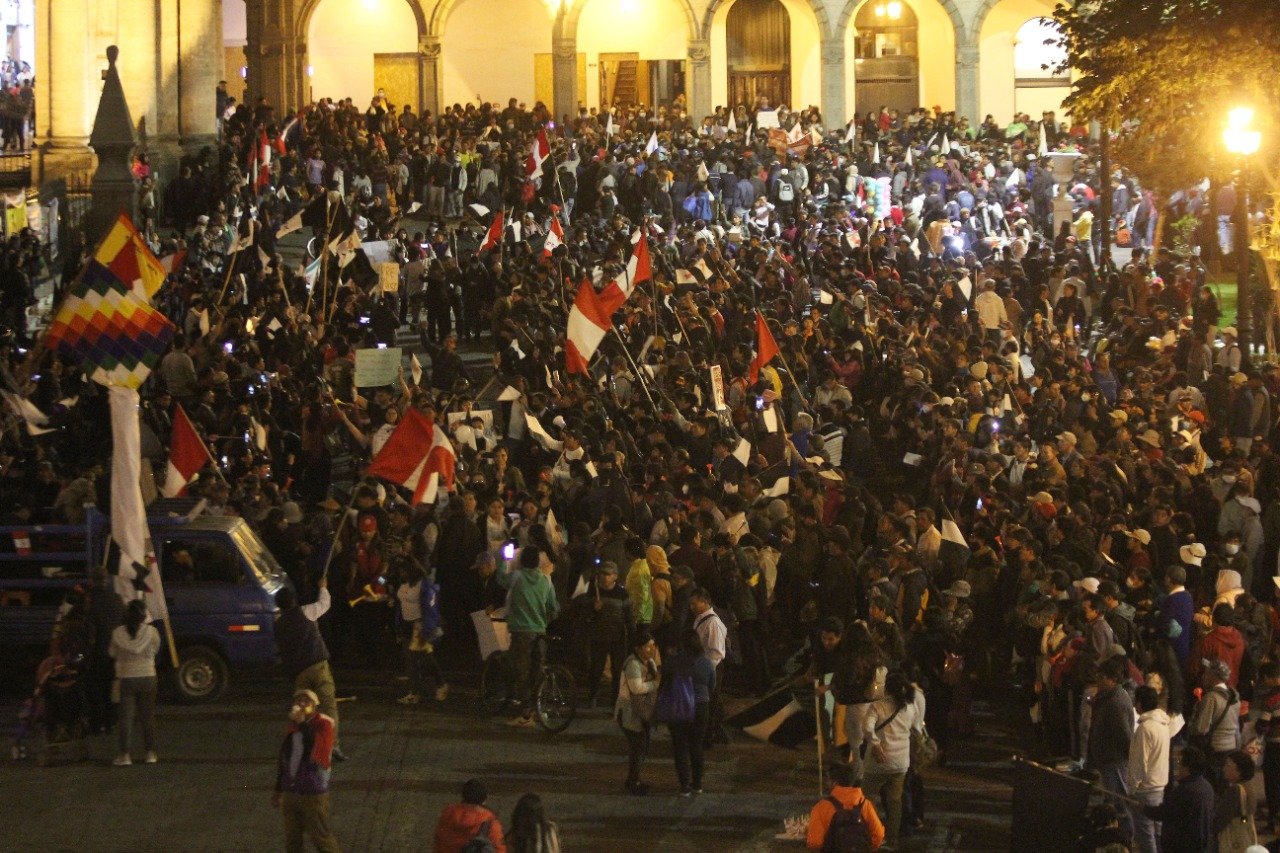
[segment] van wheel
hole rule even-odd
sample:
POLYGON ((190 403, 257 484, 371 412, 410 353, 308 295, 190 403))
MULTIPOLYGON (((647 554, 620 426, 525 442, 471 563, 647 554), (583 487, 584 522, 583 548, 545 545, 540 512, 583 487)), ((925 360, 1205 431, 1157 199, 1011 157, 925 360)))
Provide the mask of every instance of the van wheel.
POLYGON ((216 701, 226 689, 229 679, 228 667, 219 654, 208 646, 186 646, 180 650, 179 666, 174 672, 173 681, 178 700, 185 704, 201 704, 216 701))

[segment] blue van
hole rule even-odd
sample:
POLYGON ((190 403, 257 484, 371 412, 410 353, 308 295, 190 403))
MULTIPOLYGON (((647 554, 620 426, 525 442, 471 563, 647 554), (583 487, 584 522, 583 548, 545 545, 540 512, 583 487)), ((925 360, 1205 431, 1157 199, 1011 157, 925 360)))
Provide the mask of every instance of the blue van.
MULTIPOLYGON (((274 642, 275 592, 290 583, 271 553, 243 519, 234 517, 169 514, 152 514, 148 519, 179 657, 179 666, 169 674, 178 699, 189 704, 212 702, 222 695, 233 671, 269 667, 279 661, 274 642)), ((90 575, 116 556, 116 551, 103 555, 110 531, 109 518, 91 509, 84 525, 37 525, 0 527, 0 647, 36 647, 48 644, 62 599, 71 587, 88 584, 90 575)), ((161 652, 160 663, 168 662, 169 654, 161 652)))

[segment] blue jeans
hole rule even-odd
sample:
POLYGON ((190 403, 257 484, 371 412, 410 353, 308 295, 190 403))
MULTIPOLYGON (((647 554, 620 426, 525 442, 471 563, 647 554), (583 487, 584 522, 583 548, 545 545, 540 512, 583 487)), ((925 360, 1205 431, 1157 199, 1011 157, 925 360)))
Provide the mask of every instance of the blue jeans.
MULTIPOLYGON (((1140 853, 1159 853, 1159 847, 1158 840, 1160 832, 1160 823, 1145 816, 1140 806, 1130 804, 1129 809, 1133 826, 1133 839, 1134 849, 1140 853)), ((1137 792, 1132 795, 1133 799, 1139 800, 1145 805, 1156 806, 1162 802, 1164 793, 1162 789, 1137 792)))
MULTIPOLYGON (((1101 786, 1106 790, 1123 797, 1128 797, 1127 785, 1125 779, 1126 768, 1122 765, 1099 768, 1101 786)), ((1132 837, 1133 829, 1128 810, 1122 801, 1116 801, 1111 804, 1116 806, 1120 817, 1120 824, 1125 833, 1132 837)))

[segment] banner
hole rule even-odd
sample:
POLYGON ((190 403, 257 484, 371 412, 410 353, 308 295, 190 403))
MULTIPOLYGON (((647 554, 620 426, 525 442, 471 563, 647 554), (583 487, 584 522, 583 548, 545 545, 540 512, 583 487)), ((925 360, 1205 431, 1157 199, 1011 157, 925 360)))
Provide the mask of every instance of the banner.
POLYGON ((400 347, 356 349, 355 385, 359 388, 372 388, 396 384, 402 362, 402 351, 400 347))
POLYGON ((710 374, 713 406, 717 412, 727 408, 725 398, 725 390, 722 367, 718 364, 714 364, 709 367, 710 374))
POLYGON ((400 268, 398 264, 394 262, 384 262, 379 265, 379 288, 382 293, 397 293, 400 285, 400 268))

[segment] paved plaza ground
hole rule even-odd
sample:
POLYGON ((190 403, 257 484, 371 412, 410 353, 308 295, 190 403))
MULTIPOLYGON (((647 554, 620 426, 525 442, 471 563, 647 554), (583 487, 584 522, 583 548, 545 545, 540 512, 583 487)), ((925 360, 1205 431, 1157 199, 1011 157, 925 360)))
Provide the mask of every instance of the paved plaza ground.
MULTIPOLYGON (((710 752, 703 796, 678 798, 668 736, 658 734, 645 775, 655 789, 647 798, 622 793, 626 757, 622 736, 603 710, 583 714, 559 736, 512 728, 476 713, 475 691, 462 682, 445 703, 403 708, 393 701, 403 688, 388 677, 338 675, 340 694, 356 694, 356 701, 341 703, 343 742, 351 760, 336 767, 332 790, 334 827, 346 851, 429 850, 436 818, 467 778, 478 777, 488 784, 491 804, 505 822, 518 796, 532 790, 544 796, 549 815, 560 824, 565 851, 800 851, 803 844, 774 840, 785 817, 806 812, 818 796, 814 750, 792 751, 751 741, 737 732, 733 744, 710 752)), ((159 765, 112 768, 115 737, 90 740, 88 761, 58 768, 8 760, 0 775, 0 798, 6 818, 0 822, 0 850, 83 851, 252 851, 282 848, 281 823, 269 803, 288 690, 282 684, 266 679, 233 687, 220 704, 194 708, 165 704, 158 710, 159 765)), ((1008 850, 1010 744, 1000 720, 982 714, 977 737, 958 746, 948 767, 927 772, 929 819, 925 831, 903 842, 903 851, 1008 850)), ((7 696, 0 712, 11 721, 15 696, 7 696)))

